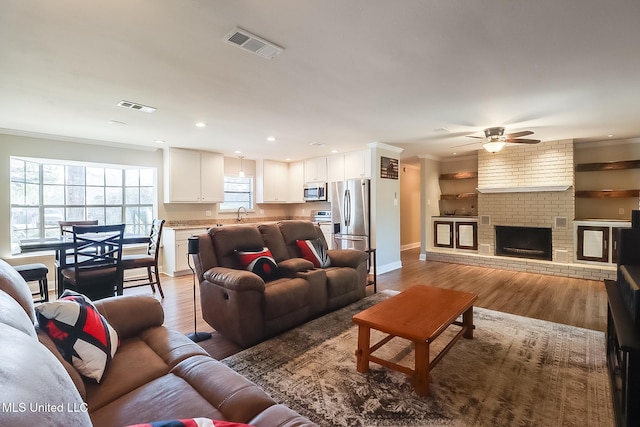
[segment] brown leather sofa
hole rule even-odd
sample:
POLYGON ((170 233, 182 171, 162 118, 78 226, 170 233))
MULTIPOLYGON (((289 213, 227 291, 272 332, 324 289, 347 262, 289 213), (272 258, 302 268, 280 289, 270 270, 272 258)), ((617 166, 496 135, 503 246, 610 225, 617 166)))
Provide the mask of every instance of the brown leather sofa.
POLYGON ((198 234, 199 253, 195 258, 195 265, 200 284, 201 305, 204 319, 216 330, 240 346, 247 347, 285 330, 292 328, 314 317, 346 305, 364 297, 366 292, 368 254, 362 251, 349 249, 326 250, 330 260, 330 267, 316 269, 310 261, 303 259, 297 241, 319 239, 326 249, 326 242, 319 228, 310 221, 296 220, 287 220, 276 223, 233 225, 210 228, 208 233, 198 234), (267 281, 241 266, 236 251, 255 247, 267 247, 271 252, 280 272, 278 278, 267 281))
POLYGON ((0 374, 0 425, 95 426, 118 426, 171 419, 200 417, 246 423, 257 426, 310 426, 314 424, 285 406, 278 404, 256 385, 208 355, 202 348, 181 334, 163 327, 163 310, 159 302, 151 296, 124 296, 108 298, 95 303, 96 307, 119 334, 120 345, 100 384, 84 381, 73 367, 62 358, 49 337, 34 325, 34 306, 29 288, 20 275, 5 261, 0 260, 0 374))

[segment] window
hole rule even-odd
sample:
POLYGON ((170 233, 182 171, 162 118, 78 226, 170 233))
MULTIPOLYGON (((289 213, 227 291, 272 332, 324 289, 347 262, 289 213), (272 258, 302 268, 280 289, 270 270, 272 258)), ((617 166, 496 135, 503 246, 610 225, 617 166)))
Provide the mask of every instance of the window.
POLYGON ((154 216, 157 212, 156 169, 73 162, 10 157, 10 175, 11 231, 12 253, 19 252, 18 244, 20 239, 59 236, 59 221, 97 219, 100 224, 126 223, 125 234, 147 234, 154 216))
POLYGON ((253 177, 244 177, 225 175, 224 178, 224 202, 220 204, 219 209, 222 210, 236 210, 242 207, 248 210, 253 210, 253 177))

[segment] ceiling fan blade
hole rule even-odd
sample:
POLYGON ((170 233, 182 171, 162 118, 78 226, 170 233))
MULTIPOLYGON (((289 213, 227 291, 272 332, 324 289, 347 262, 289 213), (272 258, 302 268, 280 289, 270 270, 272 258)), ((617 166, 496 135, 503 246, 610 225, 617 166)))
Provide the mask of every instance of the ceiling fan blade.
POLYGON ((485 137, 481 136, 476 136, 468 135, 464 135, 469 138, 480 139, 485 139, 485 137))
POLYGON ((511 143, 517 143, 532 144, 536 144, 541 142, 540 140, 528 139, 521 139, 517 138, 515 139, 507 139, 506 142, 511 143))
POLYGON ((522 131, 518 132, 512 133, 506 135, 507 139, 509 139, 518 138, 524 136, 531 135, 535 132, 531 131, 522 131))

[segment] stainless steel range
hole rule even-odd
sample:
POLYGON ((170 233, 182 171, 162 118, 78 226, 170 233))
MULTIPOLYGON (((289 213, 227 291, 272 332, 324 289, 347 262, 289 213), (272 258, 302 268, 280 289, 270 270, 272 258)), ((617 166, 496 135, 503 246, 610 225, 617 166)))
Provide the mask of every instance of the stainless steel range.
POLYGON ((331 210, 312 210, 311 213, 311 221, 318 224, 324 236, 327 243, 329 249, 333 249, 335 247, 333 231, 334 231, 334 228, 332 220, 332 214, 331 210))

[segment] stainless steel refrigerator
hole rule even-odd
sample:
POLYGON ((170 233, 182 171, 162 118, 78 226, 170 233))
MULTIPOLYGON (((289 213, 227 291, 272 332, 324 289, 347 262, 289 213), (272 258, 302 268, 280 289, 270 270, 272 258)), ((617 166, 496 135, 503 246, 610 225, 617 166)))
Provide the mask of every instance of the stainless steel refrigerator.
POLYGON ((331 201, 332 209, 332 218, 334 225, 334 240, 335 248, 369 250, 370 223, 370 179, 352 179, 349 180, 332 183, 332 197, 331 201))

